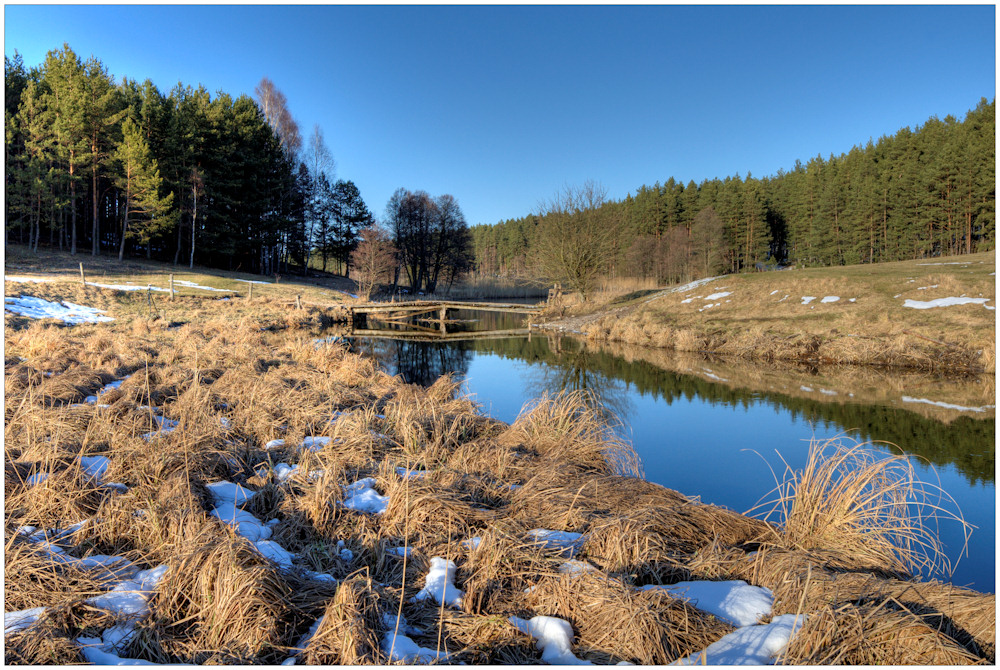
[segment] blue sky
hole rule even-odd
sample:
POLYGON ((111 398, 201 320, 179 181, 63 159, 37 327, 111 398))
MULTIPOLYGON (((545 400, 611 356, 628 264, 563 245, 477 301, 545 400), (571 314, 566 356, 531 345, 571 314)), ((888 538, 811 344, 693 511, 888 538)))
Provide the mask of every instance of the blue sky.
POLYGON ((470 225, 526 215, 564 186, 596 179, 614 199, 672 176, 687 182, 737 174, 771 175, 818 154, 830 155, 936 116, 963 115, 983 97, 995 98, 995 6, 603 6, 167 6, 5 5, 5 55, 20 51, 27 66, 41 64, 46 52, 67 43, 82 57, 97 56, 116 78, 150 79, 166 94, 176 82, 250 96, 261 77, 268 76, 283 91, 305 137, 319 124, 337 164, 337 178, 354 180, 372 210, 379 216, 397 187, 456 196, 470 225))

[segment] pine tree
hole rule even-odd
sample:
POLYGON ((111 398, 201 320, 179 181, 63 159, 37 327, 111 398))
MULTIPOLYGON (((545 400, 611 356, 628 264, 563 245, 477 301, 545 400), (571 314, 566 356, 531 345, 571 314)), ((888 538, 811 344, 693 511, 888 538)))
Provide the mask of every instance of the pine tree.
POLYGON ((157 164, 141 131, 131 118, 126 118, 122 125, 122 139, 113 156, 119 168, 116 180, 117 187, 122 191, 124 216, 118 258, 123 259, 126 241, 134 239, 147 246, 155 235, 169 228, 173 224, 171 214, 173 194, 160 195, 163 182, 157 164))

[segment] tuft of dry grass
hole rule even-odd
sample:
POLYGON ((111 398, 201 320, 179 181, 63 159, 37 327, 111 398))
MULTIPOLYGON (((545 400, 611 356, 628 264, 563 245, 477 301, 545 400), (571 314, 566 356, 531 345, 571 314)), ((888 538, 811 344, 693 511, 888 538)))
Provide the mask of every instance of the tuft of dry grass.
POLYGON ((807 551, 818 551, 839 555, 845 564, 879 565, 888 571, 913 574, 921 569, 949 571, 949 563, 930 524, 944 517, 964 523, 955 504, 940 487, 920 481, 909 459, 901 455, 882 456, 860 443, 848 444, 837 438, 811 444, 806 464, 800 472, 787 466, 782 480, 775 490, 775 497, 764 519, 780 513, 781 527, 776 540, 781 546, 807 551))

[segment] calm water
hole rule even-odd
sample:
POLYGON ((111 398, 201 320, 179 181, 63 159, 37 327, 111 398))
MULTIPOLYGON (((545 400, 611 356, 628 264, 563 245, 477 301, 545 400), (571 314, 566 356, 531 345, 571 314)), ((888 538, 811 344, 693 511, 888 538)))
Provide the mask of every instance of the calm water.
MULTIPOLYGON (((991 593, 995 588, 995 420, 962 418, 946 424, 906 410, 882 406, 808 400, 781 394, 748 391, 599 352, 588 351, 572 338, 532 337, 423 343, 384 339, 355 339, 355 348, 376 355, 387 369, 413 383, 428 384, 447 371, 464 378, 464 388, 491 416, 511 423, 525 404, 547 391, 589 389, 622 423, 621 431, 641 457, 647 479, 707 502, 744 512, 758 504, 776 486, 772 470, 780 476, 786 465, 798 469, 804 465, 810 441, 847 434, 860 439, 887 441, 923 458, 914 459, 922 481, 937 483, 955 499, 966 521, 975 527, 965 553, 962 529, 956 521, 941 521, 939 533, 950 559, 958 562, 951 582, 991 593)), ((489 328, 511 327, 499 320, 483 317, 489 328)))

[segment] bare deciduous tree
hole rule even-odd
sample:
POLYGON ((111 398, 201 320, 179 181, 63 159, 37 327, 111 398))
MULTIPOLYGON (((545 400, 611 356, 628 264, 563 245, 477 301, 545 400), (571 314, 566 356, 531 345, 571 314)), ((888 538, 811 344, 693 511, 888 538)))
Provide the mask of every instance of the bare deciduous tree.
POLYGON ((610 258, 612 239, 619 225, 615 211, 602 209, 606 201, 606 188, 591 180, 579 187, 566 187, 550 201, 541 205, 541 229, 537 246, 536 258, 539 268, 548 279, 562 283, 569 289, 579 291, 585 301, 607 268, 610 258))
POLYGON ((396 250, 388 234, 378 226, 373 225, 361 230, 362 240, 351 254, 351 265, 358 288, 358 297, 364 300, 368 300, 376 286, 380 283, 387 283, 392 280, 396 264, 396 250))
POLYGON ((268 123, 279 138, 282 146, 290 158, 296 156, 302 144, 298 126, 288 109, 286 97, 274 84, 269 78, 263 77, 255 89, 257 101, 261 108, 268 123))

